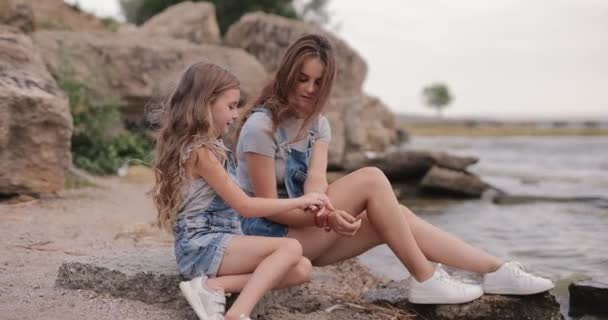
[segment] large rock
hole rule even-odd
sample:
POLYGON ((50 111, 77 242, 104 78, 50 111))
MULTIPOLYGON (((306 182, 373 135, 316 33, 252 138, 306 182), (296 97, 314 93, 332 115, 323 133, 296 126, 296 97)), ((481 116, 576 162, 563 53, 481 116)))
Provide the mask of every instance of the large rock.
POLYGON ((30 32, 34 30, 34 14, 31 6, 25 3, 5 0, 0 3, 0 24, 4 24, 12 26, 17 28, 24 32, 30 32))
POLYGON ((340 96, 362 93, 362 86, 367 73, 367 65, 360 55, 345 42, 337 37, 316 26, 299 21, 268 14, 257 12, 244 15, 239 21, 230 26, 224 38, 224 43, 230 46, 242 48, 254 56, 265 66, 267 71, 274 72, 278 66, 285 51, 290 44, 302 36, 313 33, 324 35, 329 38, 335 49, 337 69, 337 76, 334 88, 334 94, 340 96))
POLYGON ((546 320, 562 320, 559 305, 551 293, 545 293, 528 296, 513 296, 485 295, 478 299, 466 304, 444 305, 418 305, 410 304, 407 300, 407 281, 395 281, 377 289, 373 289, 365 293, 366 301, 377 304, 387 304, 400 309, 414 309, 418 319, 453 320, 511 320, 515 319, 546 320))
POLYGON ((121 102, 128 119, 136 122, 141 121, 145 106, 151 99, 168 93, 168 88, 175 84, 186 67, 195 62, 205 60, 221 65, 236 75, 241 82, 242 99, 259 90, 267 75, 262 65, 253 57, 241 49, 207 44, 196 44, 180 39, 156 37, 142 37, 139 33, 125 34, 44 31, 34 33, 33 38, 37 46, 45 52, 44 60, 52 74, 57 78, 68 76, 87 85, 96 97, 103 99, 114 97, 121 102))
POLYGON ((485 190, 492 189, 492 186, 486 183, 476 176, 468 172, 442 168, 434 166, 427 173, 422 180, 420 184, 422 188, 432 191, 436 191, 469 197, 480 197, 485 190))
POLYGON ((345 166, 344 161, 348 155, 369 151, 381 152, 391 146, 399 143, 396 125, 393 113, 384 105, 380 99, 362 94, 350 97, 334 98, 330 101, 326 114, 331 124, 332 134, 332 140, 329 152, 329 167, 341 169, 345 166))
POLYGON ((16 26, 27 32, 44 29, 65 30, 92 31, 109 31, 109 27, 104 24, 103 20, 83 11, 76 5, 70 5, 62 0, 0 0, 0 23, 4 23, 16 26))
POLYGON ((0 164, 0 194, 19 194, 24 193, 33 194, 55 192, 63 188, 65 173, 71 164, 70 144, 72 129, 72 119, 69 109, 68 100, 46 69, 42 60, 29 38, 16 29, 0 25, 0 164))
POLYGON ((367 166, 372 166, 380 168, 387 176, 393 182, 407 181, 413 179, 422 178, 434 166, 460 171, 466 170, 469 166, 477 163, 479 159, 474 157, 469 157, 455 156, 444 152, 436 151, 414 150, 396 149, 381 153, 363 152, 350 154, 344 163, 345 167, 349 172, 367 166))
POLYGON ((197 2, 185 1, 169 7, 162 12, 156 15, 147 21, 141 26, 140 31, 150 35, 165 36, 184 39, 199 44, 205 43, 218 44, 221 42, 220 32, 215 13, 215 8, 213 4, 208 2, 197 2))
POLYGON ((596 279, 592 280, 584 280, 575 282, 569 285, 570 303, 570 307, 569 314, 573 316, 587 315, 601 315, 608 316, 608 279, 596 279))
POLYGON ((170 248, 147 249, 119 251, 95 256, 76 257, 63 263, 59 268, 56 283, 60 287, 71 289, 85 289, 113 296, 143 301, 149 303, 163 303, 173 301, 181 297, 178 286, 180 278, 177 272, 174 254, 170 248))

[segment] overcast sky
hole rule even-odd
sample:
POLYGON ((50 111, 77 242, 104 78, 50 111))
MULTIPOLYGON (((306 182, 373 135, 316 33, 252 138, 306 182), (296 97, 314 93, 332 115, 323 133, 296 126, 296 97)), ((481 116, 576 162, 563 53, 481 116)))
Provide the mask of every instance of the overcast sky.
MULTIPOLYGON (((447 84, 456 98, 444 114, 449 117, 543 118, 608 119, 608 1, 604 0, 380 0, 372 1, 330 0, 329 9, 332 13, 331 25, 340 24, 337 33, 359 52, 368 63, 368 75, 364 89, 370 94, 379 96, 393 111, 432 115, 433 111, 424 106, 420 97, 422 87, 432 82, 441 81, 447 84)), ((120 16, 119 1, 77 0, 81 7, 101 16, 120 16)))

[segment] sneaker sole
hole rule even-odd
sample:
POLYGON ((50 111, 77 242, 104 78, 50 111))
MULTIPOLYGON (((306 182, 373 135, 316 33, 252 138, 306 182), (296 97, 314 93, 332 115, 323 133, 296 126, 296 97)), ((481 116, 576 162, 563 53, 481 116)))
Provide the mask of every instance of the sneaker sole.
POLYGON ((415 304, 461 304, 470 302, 480 298, 483 294, 479 295, 466 300, 458 299, 447 299, 444 297, 430 296, 412 297, 408 297, 408 302, 415 304))
POLYGON ((554 286, 549 287, 532 291, 523 292, 514 288, 502 287, 484 287, 483 289, 484 293, 488 294, 507 295, 531 295, 540 293, 548 291, 554 288, 554 286))
POLYGON ((184 296, 200 320, 209 320, 207 313, 199 298, 196 295, 190 287, 189 282, 181 282, 179 285, 181 291, 184 296))

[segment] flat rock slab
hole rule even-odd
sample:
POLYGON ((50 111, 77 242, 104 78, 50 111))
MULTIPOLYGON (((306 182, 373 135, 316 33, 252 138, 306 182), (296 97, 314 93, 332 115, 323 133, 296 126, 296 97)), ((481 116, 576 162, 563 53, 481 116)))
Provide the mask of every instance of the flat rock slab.
POLYGON ((177 272, 175 258, 172 248, 150 248, 124 251, 115 251, 97 256, 77 257, 64 262, 59 269, 55 285, 70 289, 85 289, 112 296, 142 301, 148 303, 163 303, 173 301, 181 297, 178 285, 181 279, 177 272))
POLYGON ((575 316, 587 314, 592 315, 603 315, 608 316, 608 279, 604 278, 605 279, 598 279, 578 281, 569 285, 570 301, 570 307, 569 314, 575 316))
POLYGON ((368 302, 376 304, 387 304, 400 309, 409 310, 415 310, 420 319, 449 320, 518 320, 522 319, 537 320, 562 320, 558 303, 550 293, 546 293, 527 296, 514 296, 486 295, 470 303, 453 305, 417 305, 407 302, 407 281, 400 281, 390 283, 378 289, 373 289, 365 293, 364 297, 368 302))

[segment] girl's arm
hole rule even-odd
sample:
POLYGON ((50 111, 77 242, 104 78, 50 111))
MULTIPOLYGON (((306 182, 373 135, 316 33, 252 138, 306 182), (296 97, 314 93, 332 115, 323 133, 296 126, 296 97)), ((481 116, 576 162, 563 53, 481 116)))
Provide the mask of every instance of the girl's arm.
POLYGON ((218 160, 216 156, 208 149, 203 147, 196 150, 194 161, 192 168, 194 174, 204 179, 227 203, 232 208, 245 217, 259 217, 272 215, 298 208, 305 208, 311 205, 322 205, 324 202, 324 195, 318 194, 308 197, 302 197, 294 199, 270 199, 249 197, 232 179, 218 160))
POLYGON ((325 193, 327 192, 328 185, 326 175, 328 159, 328 151, 329 143, 324 141, 318 141, 314 143, 306 180, 304 186, 304 193, 316 192, 325 193))
MULTIPOLYGON (((249 176, 255 196, 258 197, 278 199, 275 169, 275 162, 274 158, 251 152, 246 152, 246 163, 248 167, 249 176)), ((299 208, 276 214, 267 218, 273 221, 289 226, 294 227, 315 226, 314 214, 299 208)))

